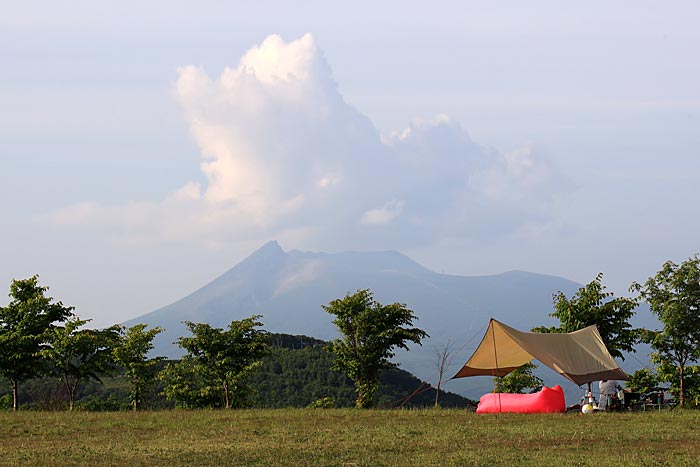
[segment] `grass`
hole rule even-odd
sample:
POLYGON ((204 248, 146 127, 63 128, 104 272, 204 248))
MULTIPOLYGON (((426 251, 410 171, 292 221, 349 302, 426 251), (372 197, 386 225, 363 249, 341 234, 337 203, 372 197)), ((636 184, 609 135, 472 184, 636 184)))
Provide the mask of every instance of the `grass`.
POLYGON ((341 467, 422 466, 608 466, 670 466, 697 465, 700 449, 700 411, 686 411, 583 415, 579 414, 529 415, 504 414, 486 416, 458 410, 431 410, 359 411, 351 409, 268 409, 232 411, 170 411, 131 413, 0 412, 0 465, 19 466, 37 465, 170 466, 214 465, 219 466, 333 466, 341 467))

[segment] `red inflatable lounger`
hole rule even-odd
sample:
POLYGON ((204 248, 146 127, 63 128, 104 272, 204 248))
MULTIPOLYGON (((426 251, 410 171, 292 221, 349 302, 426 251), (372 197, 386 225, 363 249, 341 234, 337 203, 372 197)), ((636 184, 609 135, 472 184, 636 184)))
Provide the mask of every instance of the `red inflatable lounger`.
POLYGON ((480 399, 476 413, 558 413, 566 411, 565 399, 563 389, 558 385, 551 388, 545 387, 538 393, 530 394, 491 393, 483 395, 480 399))

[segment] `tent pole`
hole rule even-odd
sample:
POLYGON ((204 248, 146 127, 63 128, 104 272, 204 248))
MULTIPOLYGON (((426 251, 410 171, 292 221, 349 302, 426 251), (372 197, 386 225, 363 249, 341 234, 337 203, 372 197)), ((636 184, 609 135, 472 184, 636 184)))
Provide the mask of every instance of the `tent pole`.
MULTIPOLYGON (((495 373, 498 374, 499 365, 498 364, 497 350, 495 336, 495 332, 493 324, 493 318, 492 318, 490 323, 492 332, 492 337, 494 352, 494 358, 496 370, 495 373)), ((501 399, 501 395, 499 391, 498 393, 499 408, 499 412, 500 414, 502 410, 501 399)), ((494 378, 494 386, 496 384, 494 378)), ((494 387, 494 391, 496 388, 494 387)))

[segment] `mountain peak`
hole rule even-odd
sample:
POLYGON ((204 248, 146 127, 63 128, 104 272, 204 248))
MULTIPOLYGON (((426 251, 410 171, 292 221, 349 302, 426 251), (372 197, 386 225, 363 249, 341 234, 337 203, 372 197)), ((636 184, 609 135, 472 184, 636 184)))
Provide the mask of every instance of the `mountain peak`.
POLYGON ((271 240, 251 254, 238 265, 233 268, 233 270, 249 267, 258 267, 262 265, 272 265, 284 260, 287 256, 287 255, 276 240, 271 240))
POLYGON ((284 251, 276 240, 270 240, 257 250, 249 256, 255 256, 261 254, 278 254, 280 253, 285 254, 284 251))

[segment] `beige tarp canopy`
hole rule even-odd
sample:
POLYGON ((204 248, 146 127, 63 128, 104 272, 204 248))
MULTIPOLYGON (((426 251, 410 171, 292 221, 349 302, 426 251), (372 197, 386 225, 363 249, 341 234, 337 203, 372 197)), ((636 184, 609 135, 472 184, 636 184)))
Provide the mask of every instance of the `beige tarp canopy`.
POLYGON ((579 386, 597 380, 629 380, 628 376, 621 370, 608 351, 596 327, 592 326, 570 333, 548 334, 519 331, 491 318, 487 330, 478 348, 454 378, 482 375, 504 376, 526 363, 535 359, 559 373, 579 386))

